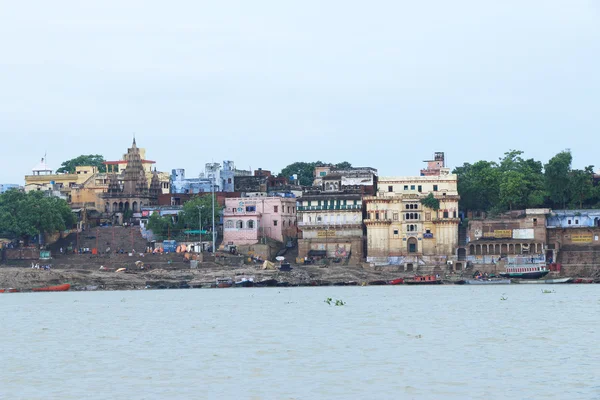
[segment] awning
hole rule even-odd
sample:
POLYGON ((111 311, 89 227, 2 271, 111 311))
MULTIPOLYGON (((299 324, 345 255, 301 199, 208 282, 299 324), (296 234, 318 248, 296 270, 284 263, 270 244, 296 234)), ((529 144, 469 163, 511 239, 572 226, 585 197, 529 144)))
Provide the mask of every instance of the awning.
POLYGON ((308 256, 317 257, 325 257, 326 255, 326 251, 324 250, 310 250, 308 254, 308 256))

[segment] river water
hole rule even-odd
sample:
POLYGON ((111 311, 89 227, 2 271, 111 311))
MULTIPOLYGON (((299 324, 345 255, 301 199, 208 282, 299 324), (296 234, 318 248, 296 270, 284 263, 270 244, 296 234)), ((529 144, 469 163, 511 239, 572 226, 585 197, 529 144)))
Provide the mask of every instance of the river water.
POLYGON ((500 286, 264 288, 10 294, 0 295, 0 399, 414 399, 600 399, 600 285, 512 285, 500 286), (345 306, 326 305, 325 298, 344 300, 345 306), (541 289, 556 291, 545 295, 541 289))

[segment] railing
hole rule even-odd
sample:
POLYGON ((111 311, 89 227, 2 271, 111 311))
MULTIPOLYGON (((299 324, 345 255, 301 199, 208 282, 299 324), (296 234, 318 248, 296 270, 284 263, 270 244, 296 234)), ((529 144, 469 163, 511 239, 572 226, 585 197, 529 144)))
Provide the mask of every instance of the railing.
POLYGON ((322 205, 323 206, 299 206, 297 207, 297 211, 309 211, 330 210, 358 210, 362 209, 362 205, 330 205, 326 206, 322 205))
POLYGON ((362 220, 357 220, 359 221, 333 222, 310 222, 300 221, 298 222, 298 226, 315 226, 330 227, 343 226, 360 225, 362 224, 362 220))

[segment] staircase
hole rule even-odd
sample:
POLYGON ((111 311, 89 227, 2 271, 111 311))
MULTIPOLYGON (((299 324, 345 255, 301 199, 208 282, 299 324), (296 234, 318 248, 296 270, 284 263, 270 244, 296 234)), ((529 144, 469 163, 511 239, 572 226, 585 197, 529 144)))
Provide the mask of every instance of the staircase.
POLYGON ((459 226, 458 237, 458 243, 459 247, 466 246, 467 242, 466 240, 467 238, 467 226, 461 223, 459 226))

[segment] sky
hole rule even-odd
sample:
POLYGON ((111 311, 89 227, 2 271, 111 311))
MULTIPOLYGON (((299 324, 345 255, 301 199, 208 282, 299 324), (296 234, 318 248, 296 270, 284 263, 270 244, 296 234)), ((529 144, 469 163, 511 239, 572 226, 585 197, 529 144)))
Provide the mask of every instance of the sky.
POLYGON ((0 183, 21 183, 46 152, 48 163, 55 170, 64 161, 82 154, 101 154, 107 159, 119 159, 131 144, 133 135, 162 172, 185 167, 187 176, 197 176, 207 162, 233 160, 239 169, 262 168, 277 172, 294 161, 346 162, 378 168, 380 176, 415 175, 436 150, 445 152, 449 167, 480 160, 496 160, 510 149, 524 150, 526 156, 545 162, 560 150, 571 149, 575 167, 600 164, 597 147, 600 124, 600 2, 593 0, 487 1, 373 1, 306 0, 300 1, 226 0, 220 1, 82 0, 0 0, 0 183))

